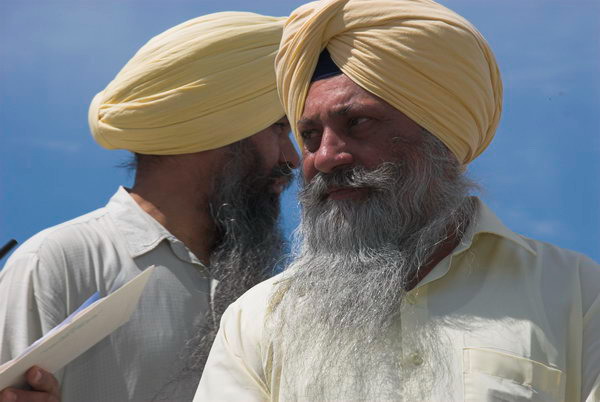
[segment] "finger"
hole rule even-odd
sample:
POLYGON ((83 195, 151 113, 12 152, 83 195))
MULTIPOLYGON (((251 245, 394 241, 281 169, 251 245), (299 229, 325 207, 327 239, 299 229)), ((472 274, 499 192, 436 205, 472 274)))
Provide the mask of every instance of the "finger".
POLYGON ((15 394, 13 389, 7 388, 0 392, 0 402, 16 402, 17 400, 17 395, 15 394))
POLYGON ((26 371, 26 377, 27 381, 34 391, 39 391, 47 393, 53 395, 57 397, 59 396, 59 384, 55 377, 50 373, 36 366, 35 366, 26 371))
POLYGON ((28 391, 11 388, 7 388, 0 393, 0 402, 59 402, 59 399, 54 395, 47 393, 32 391, 28 391))

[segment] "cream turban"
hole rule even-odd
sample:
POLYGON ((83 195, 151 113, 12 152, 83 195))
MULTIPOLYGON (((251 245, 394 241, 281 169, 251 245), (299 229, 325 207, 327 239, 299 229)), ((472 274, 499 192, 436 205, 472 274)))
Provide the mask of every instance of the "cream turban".
POLYGON ((143 154, 167 155, 189 153, 222 147, 247 137, 267 127, 282 117, 284 113, 276 92, 274 68, 274 58, 280 41, 284 18, 269 17, 247 12, 222 12, 193 19, 172 28, 152 39, 138 51, 106 88, 95 96, 89 110, 89 122, 93 136, 98 143, 107 149, 124 149, 143 154))
POLYGON ((500 118, 502 102, 502 85, 496 61, 487 43, 480 33, 465 19, 435 2, 427 0, 325 0, 309 3, 295 10, 286 23, 279 52, 276 59, 277 83, 281 101, 299 141, 296 124, 301 115, 311 78, 320 52, 326 47, 333 60, 343 73, 360 86, 383 99, 436 136, 455 154, 460 162, 467 164, 482 152, 492 140, 500 118))

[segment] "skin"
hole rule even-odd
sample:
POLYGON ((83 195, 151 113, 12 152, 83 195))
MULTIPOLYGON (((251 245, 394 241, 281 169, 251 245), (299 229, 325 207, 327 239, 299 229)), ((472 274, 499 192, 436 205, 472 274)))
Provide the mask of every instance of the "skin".
POLYGON ((34 366, 27 371, 25 376, 27 382, 34 391, 28 391, 12 388, 7 388, 0 392, 0 402, 58 402, 60 393, 59 389, 59 385, 55 377, 48 372, 36 366, 34 366))
MULTIPOLYGON (((142 172, 136 170, 136 179, 130 194, 140 207, 185 244, 204 264, 208 264, 210 253, 215 241, 215 224, 210 214, 209 201, 212 194, 214 175, 220 173, 229 156, 226 146, 221 148, 189 154, 160 157, 160 161, 142 172)), ((264 163, 262 173, 266 174, 279 165, 286 164, 292 168, 299 166, 299 157, 289 136, 290 128, 287 118, 283 117, 275 123, 250 137, 250 141, 254 144, 264 163)), ((33 391, 8 388, 0 391, 0 402, 58 402, 60 393, 58 381, 53 375, 37 367, 33 367, 26 373, 26 378, 33 391)), ((272 186, 273 193, 280 194, 285 186, 285 178, 274 182, 272 186)))
MULTIPOLYGON (((299 156, 290 138, 289 134, 291 130, 290 125, 286 117, 283 117, 271 126, 253 135, 250 139, 254 144, 258 152, 262 157, 266 170, 260 173, 267 174, 270 169, 275 166, 286 164, 293 168, 300 166, 299 156)), ((279 194, 285 189, 286 179, 281 179, 273 184, 272 189, 274 193, 279 194)))
MULTIPOLYGON (((303 140, 302 155, 302 170, 306 181, 310 182, 317 173, 330 173, 336 169, 345 167, 362 166, 368 169, 373 169, 385 162, 399 162, 403 160, 418 160, 415 150, 422 140, 422 128, 403 113, 396 109, 380 98, 363 89, 342 73, 333 77, 313 82, 309 88, 302 115, 298 122, 298 131, 303 140)), ((407 290, 412 289, 445 257, 455 248, 459 240, 451 234, 446 241, 442 242, 430 260, 422 266, 418 273, 413 279, 407 290)), ((365 200, 369 195, 369 188, 336 188, 328 188, 327 197, 331 200, 365 200)))
MULTIPOLYGON (((303 113, 298 122, 298 130, 303 140, 303 157, 302 168, 305 179, 309 182, 318 172, 329 173, 338 168, 354 166, 362 166, 372 169, 387 161, 395 162, 410 157, 411 151, 421 140, 421 127, 388 103, 364 90, 343 74, 334 77, 314 82, 309 89, 303 113)), ((329 197, 333 199, 357 199, 366 197, 366 190, 331 189, 329 197)))

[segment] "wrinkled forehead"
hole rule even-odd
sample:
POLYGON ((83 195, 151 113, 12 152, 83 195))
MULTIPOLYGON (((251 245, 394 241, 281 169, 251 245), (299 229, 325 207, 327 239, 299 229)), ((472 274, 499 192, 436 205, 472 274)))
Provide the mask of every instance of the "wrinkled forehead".
POLYGON ((302 113, 297 122, 298 126, 304 123, 308 120, 314 120, 326 115, 335 116, 347 116, 369 110, 374 111, 375 106, 379 112, 397 114, 402 112, 378 96, 367 90, 355 82, 347 75, 342 73, 335 75, 331 75, 312 82, 309 87, 304 103, 302 113))

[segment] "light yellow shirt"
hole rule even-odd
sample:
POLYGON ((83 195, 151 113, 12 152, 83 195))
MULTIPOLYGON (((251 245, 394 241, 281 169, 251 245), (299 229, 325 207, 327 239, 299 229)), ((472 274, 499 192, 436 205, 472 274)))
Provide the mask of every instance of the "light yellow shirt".
MULTIPOLYGON (((435 267, 407 296, 408 307, 402 311, 401 331, 412 331, 420 323, 437 318, 476 323, 467 329, 460 325, 443 328, 451 342, 450 347, 441 349, 455 374, 450 389, 445 387, 431 390, 431 400, 438 401, 600 401, 600 266, 583 255, 520 236, 506 228, 480 200, 477 218, 455 250, 435 267)), ((274 353, 272 364, 267 364, 269 343, 264 333, 265 315, 269 298, 280 276, 277 276, 254 287, 229 307, 224 315, 194 401, 282 401, 299 400, 298 396, 284 393, 273 367, 281 367, 281 357, 274 353)), ((400 351, 392 351, 417 369, 427 357, 403 344, 400 351)))

